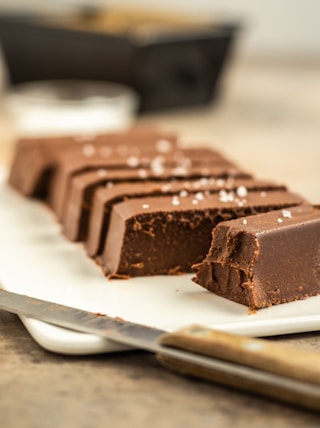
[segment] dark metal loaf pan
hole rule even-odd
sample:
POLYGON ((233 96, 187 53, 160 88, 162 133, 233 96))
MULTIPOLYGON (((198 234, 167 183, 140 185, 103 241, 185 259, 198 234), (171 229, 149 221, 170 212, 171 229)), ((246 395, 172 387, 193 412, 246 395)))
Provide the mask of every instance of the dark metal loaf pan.
POLYGON ((125 84, 135 89, 139 94, 141 111, 203 104, 208 103, 217 98, 220 79, 231 50, 238 28, 236 24, 214 24, 196 28, 192 27, 179 31, 168 30, 146 32, 132 31, 115 35, 103 32, 65 27, 37 19, 8 16, 0 16, 0 42, 7 67, 11 84, 48 79, 81 79, 109 81, 125 84))

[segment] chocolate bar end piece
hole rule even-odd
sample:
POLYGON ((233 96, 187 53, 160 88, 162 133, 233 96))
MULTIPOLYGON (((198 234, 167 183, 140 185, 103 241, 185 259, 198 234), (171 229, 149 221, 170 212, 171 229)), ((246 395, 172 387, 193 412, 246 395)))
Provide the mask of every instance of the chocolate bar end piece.
POLYGON ((194 281, 205 288, 221 296, 245 305, 252 309, 258 309, 274 305, 302 299, 320 294, 320 210, 308 204, 242 218, 220 223, 213 229, 211 247, 204 261, 194 266, 197 272, 194 281))

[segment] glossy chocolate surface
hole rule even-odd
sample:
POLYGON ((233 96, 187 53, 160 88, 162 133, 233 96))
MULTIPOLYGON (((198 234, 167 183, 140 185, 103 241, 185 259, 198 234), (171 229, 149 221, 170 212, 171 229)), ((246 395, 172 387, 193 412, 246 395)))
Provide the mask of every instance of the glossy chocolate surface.
POLYGON ((18 141, 10 171, 9 184, 25 196, 43 198, 47 195, 48 188, 52 174, 59 163, 60 158, 64 156, 76 156, 80 154, 91 155, 96 151, 121 156, 126 156, 135 155, 143 151, 154 151, 160 153, 169 153, 173 148, 177 146, 177 136, 172 133, 163 132, 156 129, 146 129, 137 127, 124 132, 119 132, 96 135, 85 135, 58 137, 25 138, 18 141))
POLYGON ((320 293, 320 210, 310 205, 303 205, 220 223, 213 231, 210 249, 204 261, 195 266, 197 273, 194 281, 209 290, 217 294, 255 309, 306 298, 320 293))
POLYGON ((227 198, 218 194, 207 195, 201 193, 184 197, 174 196, 150 197, 138 199, 131 199, 114 205, 111 216, 103 254, 101 258, 101 265, 108 276, 135 276, 169 274, 191 271, 191 266, 204 259, 210 247, 212 228, 221 221, 272 210, 302 203, 302 198, 289 192, 280 191, 270 192, 250 192, 244 197, 227 198))
MULTIPOLYGON (((182 184, 189 181, 196 181, 206 186, 217 189, 221 186, 231 186, 233 181, 241 179, 233 177, 251 177, 246 173, 236 169, 221 161, 222 163, 208 167, 205 164, 192 167, 178 166, 171 168, 165 166, 160 169, 156 168, 136 168, 108 170, 104 167, 97 170, 82 173, 72 177, 69 185, 58 192, 58 187, 55 191, 60 204, 61 208, 56 211, 64 227, 64 231, 67 237, 72 240, 85 239, 87 225, 96 190, 100 188, 106 188, 110 190, 113 187, 121 184, 130 186, 134 183, 146 184, 146 190, 149 182, 158 183, 158 188, 165 189, 170 185, 177 181, 176 191, 183 189, 182 184), (64 195, 64 189, 68 195, 64 195)), ((249 178, 242 178, 246 182, 250 180, 249 178)), ((130 187, 127 188, 130 196, 130 187)), ((284 188, 284 186, 278 186, 278 188, 284 188)))
POLYGON ((85 210, 89 209, 87 203, 82 205, 83 214, 76 221, 75 216, 75 210, 70 210, 70 214, 66 220, 65 226, 68 227, 68 235, 70 239, 76 240, 84 236, 86 240, 85 246, 88 254, 92 257, 102 252, 103 248, 103 241, 108 231, 109 221, 113 205, 128 199, 159 195, 176 195, 182 197, 191 194, 201 194, 202 191, 207 195, 211 193, 229 194, 240 195, 246 194, 248 190, 272 191, 273 190, 285 190, 285 186, 271 182, 249 179, 243 179, 239 178, 233 179, 216 179, 212 177, 192 180, 186 180, 178 181, 173 179, 164 183, 152 181, 133 183, 128 182, 124 183, 113 183, 109 186, 99 188, 95 191, 89 216, 87 223, 85 220, 85 210))
POLYGON ((10 173, 9 184, 23 195, 44 198, 53 209, 65 235, 71 240, 84 242, 88 255, 95 258, 107 275, 112 278, 166 274, 173 275, 196 270, 195 282, 211 291, 254 309, 303 298, 319 293, 320 262, 319 247, 319 209, 310 205, 300 196, 290 192, 281 184, 258 180, 213 149, 204 147, 195 149, 179 146, 177 136, 151 129, 146 131, 138 130, 106 135, 25 140, 19 142, 10 173))
POLYGON ((219 156, 216 152, 209 149, 180 149, 174 150, 169 154, 163 155, 153 152, 151 153, 145 152, 141 155, 129 156, 122 157, 117 156, 85 155, 81 154, 77 156, 69 157, 62 159, 53 178, 51 187, 49 193, 49 201, 50 205, 57 215, 59 220, 63 220, 65 205, 69 198, 68 192, 71 186, 74 178, 87 172, 96 171, 98 180, 103 170, 112 181, 113 171, 128 170, 136 171, 139 180, 146 178, 140 173, 144 169, 151 170, 147 174, 162 180, 170 178, 170 176, 184 176, 189 177, 193 168, 198 168, 197 176, 204 175, 206 169, 215 176, 250 176, 238 168, 231 162, 219 156), (200 166, 202 169, 201 173, 199 170, 200 166), (171 172, 167 169, 171 167, 171 172))

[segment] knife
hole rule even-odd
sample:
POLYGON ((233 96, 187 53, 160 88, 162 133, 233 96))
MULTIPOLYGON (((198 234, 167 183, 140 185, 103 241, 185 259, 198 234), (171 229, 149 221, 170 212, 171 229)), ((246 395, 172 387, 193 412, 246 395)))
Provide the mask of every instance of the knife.
POLYGON ((191 325, 177 331, 169 332, 143 325, 62 305, 7 291, 0 288, 0 309, 21 315, 38 319, 59 326, 78 331, 97 335, 109 340, 135 348, 155 353, 159 362, 166 367, 184 374, 212 381, 279 400, 285 402, 320 411, 320 354, 299 349, 287 345, 274 343, 265 339, 259 339, 231 334, 197 325, 191 325))

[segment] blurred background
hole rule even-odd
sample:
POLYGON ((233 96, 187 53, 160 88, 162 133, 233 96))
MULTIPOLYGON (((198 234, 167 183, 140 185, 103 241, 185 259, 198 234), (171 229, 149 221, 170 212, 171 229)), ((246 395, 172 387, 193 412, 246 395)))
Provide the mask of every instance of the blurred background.
MULTIPOLYGON (((100 80, 103 73, 107 80, 127 85, 137 93, 139 106, 133 114, 139 123, 158 126, 179 132, 183 135, 187 144, 201 144, 208 141, 221 148, 235 160, 263 178, 276 178, 289 184, 291 188, 318 202, 320 197, 316 184, 319 180, 320 100, 320 2, 316 0, 239 0, 235 2, 228 0, 163 0, 156 3, 150 0, 57 0, 49 2, 30 0, 0 0, 0 16, 9 14, 22 17, 30 16, 51 19, 60 32, 57 44, 29 54, 22 44, 26 42, 28 31, 16 28, 9 36, 20 49, 14 70, 10 70, 7 57, 3 61, 2 79, 4 88, 11 83, 53 77, 83 78, 87 75, 92 79, 100 80), (148 26, 140 26, 141 22, 134 21, 134 31, 112 15, 113 10, 136 15, 158 17, 148 26), (94 43, 85 38, 77 39, 77 49, 69 38, 68 25, 75 33, 85 29, 71 20, 76 15, 80 16, 94 43), (100 9, 113 17, 111 31, 102 30, 103 20, 95 20, 100 9), (107 67, 100 53, 94 54, 96 47, 108 53, 107 67), (69 63, 75 64, 75 69, 67 71, 62 68, 69 63), (162 27, 164 17, 170 24, 166 27, 162 27), (101 74, 90 75, 94 69, 101 74), (68 48, 72 50, 61 57, 68 48), (74 54, 80 46, 80 54, 74 54)), ((45 38, 39 32, 31 37, 26 46, 30 48, 45 46, 45 38)), ((6 120, 0 118, 3 146, 10 138, 6 120)), ((0 24, 0 42, 5 50, 4 42, 8 35, 1 34, 0 24)))
POLYGON ((79 0, 56 0, 48 2, 37 0, 0 0, 0 11, 30 11, 41 14, 50 13, 69 13, 78 8, 91 7, 125 9, 166 13, 184 14, 202 16, 213 19, 229 18, 238 20, 243 24, 244 30, 241 40, 241 50, 243 54, 254 56, 294 56, 307 57, 320 56, 320 27, 319 23, 320 9, 320 2, 316 0, 284 0, 280 1, 274 0, 240 0, 236 1, 226 0, 177 0, 163 0, 157 3, 150 0, 93 0, 89 1, 79 0))

